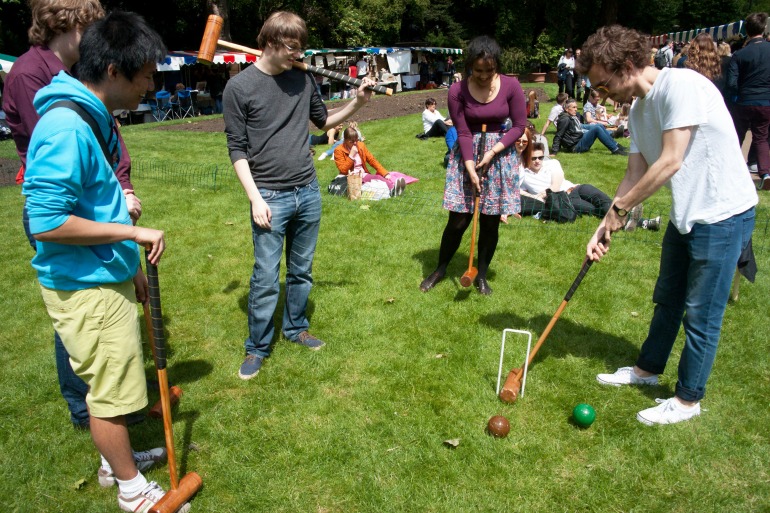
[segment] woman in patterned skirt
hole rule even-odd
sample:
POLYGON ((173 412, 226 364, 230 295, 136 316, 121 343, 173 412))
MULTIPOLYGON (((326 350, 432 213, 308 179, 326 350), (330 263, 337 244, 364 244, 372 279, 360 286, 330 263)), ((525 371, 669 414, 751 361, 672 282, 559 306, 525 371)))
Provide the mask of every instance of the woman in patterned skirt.
POLYGON ((475 188, 480 194, 479 209, 478 273, 475 284, 481 294, 489 295, 492 291, 485 277, 497 245, 500 216, 518 213, 520 209, 518 158, 512 144, 523 134, 527 121, 524 93, 517 79, 500 74, 500 46, 488 36, 479 36, 471 41, 465 53, 466 79, 455 83, 449 88, 448 101, 450 116, 458 132, 458 141, 450 154, 444 194, 443 207, 449 210, 449 218, 442 237, 437 268, 419 286, 424 293, 429 290, 445 276, 448 265, 460 245, 463 234, 472 221, 475 188), (481 161, 476 163, 480 148, 482 124, 487 126, 487 133, 481 161), (511 119, 512 125, 507 131, 506 119, 511 119))

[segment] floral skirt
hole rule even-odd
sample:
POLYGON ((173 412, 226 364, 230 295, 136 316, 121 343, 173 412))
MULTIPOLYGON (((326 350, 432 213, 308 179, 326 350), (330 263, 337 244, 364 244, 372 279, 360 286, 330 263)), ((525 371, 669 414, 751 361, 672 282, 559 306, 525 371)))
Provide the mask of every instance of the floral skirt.
MULTIPOLYGON (((487 215, 515 214, 520 212, 521 208, 519 185, 519 159, 512 145, 493 158, 489 166, 485 177, 481 178, 480 212, 487 215)), ((443 208, 457 213, 469 213, 473 211, 474 196, 472 183, 466 172, 459 147, 456 143, 450 154, 447 170, 443 202, 443 208)), ((497 133, 487 133, 483 152, 489 151, 502 138, 503 134, 497 133)), ((474 155, 478 155, 478 149, 481 139, 481 133, 474 133, 473 138, 473 145, 474 155)))

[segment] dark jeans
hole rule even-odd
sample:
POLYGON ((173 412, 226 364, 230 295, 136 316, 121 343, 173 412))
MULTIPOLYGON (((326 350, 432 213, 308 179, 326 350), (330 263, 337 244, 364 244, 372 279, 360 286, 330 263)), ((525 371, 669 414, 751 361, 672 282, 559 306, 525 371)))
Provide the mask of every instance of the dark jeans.
POLYGON ((611 204, 611 200, 604 192, 589 184, 582 184, 574 187, 569 194, 571 202, 578 214, 582 214, 593 215, 602 219, 610 209, 611 204))
MULTIPOLYGON (((71 418, 71 422, 76 425, 85 426, 89 425, 89 416, 85 400, 88 389, 88 385, 78 376, 74 373, 69 360, 69 356, 58 334, 54 331, 55 353, 55 359, 60 390, 63 397, 67 403, 71 418)), ((22 219, 25 233, 32 248, 36 251, 36 242, 30 231, 28 214, 25 204, 22 219)))
POLYGON ((749 244, 755 221, 755 208, 713 224, 695 224, 689 233, 683 235, 669 222, 663 239, 659 274, 653 295, 655 307, 647 338, 642 345, 636 364, 643 370, 658 374, 663 373, 680 328, 684 326, 685 340, 679 363, 676 396, 686 401, 698 401, 705 395, 705 386, 714 362, 723 319, 737 262, 742 251, 749 244))
POLYGON ((446 124, 443 120, 439 119, 439 120, 435 121, 431 127, 431 129, 425 134, 429 137, 445 137, 448 130, 448 126, 446 124))
POLYGON ((740 144, 742 144, 745 138, 746 131, 750 129, 752 133, 752 141, 751 148, 756 157, 758 172, 761 175, 770 173, 770 146, 768 142, 768 134, 770 130, 770 106, 754 106, 736 105, 734 121, 740 144))
POLYGON ((559 89, 559 93, 564 92, 568 94, 570 98, 574 98, 574 78, 571 74, 567 74, 566 80, 559 80, 558 83, 559 89))

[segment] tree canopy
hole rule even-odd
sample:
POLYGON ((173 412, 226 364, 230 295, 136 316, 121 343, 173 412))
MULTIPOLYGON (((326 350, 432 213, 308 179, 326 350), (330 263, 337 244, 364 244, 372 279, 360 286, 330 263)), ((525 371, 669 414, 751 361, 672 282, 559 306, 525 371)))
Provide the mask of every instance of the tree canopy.
MULTIPOLYGON (((249 46, 256 46, 256 36, 264 20, 275 10, 291 10, 307 20, 311 47, 387 46, 403 44, 462 47, 467 40, 479 34, 493 35, 507 52, 506 62, 521 69, 535 64, 535 50, 577 47, 601 25, 619 23, 653 35, 674 31, 718 25, 742 19, 751 12, 770 11, 770 0, 638 0, 621 6, 619 0, 588 0, 579 3, 571 0, 504 2, 492 0, 102 0, 106 10, 123 9, 139 12, 157 29, 170 49, 196 49, 200 42, 207 17, 212 11, 222 14, 226 21, 222 37, 249 46)), ((0 52, 15 55, 23 53, 27 47, 26 31, 29 24, 29 8, 24 0, 0 0, 0 52)))

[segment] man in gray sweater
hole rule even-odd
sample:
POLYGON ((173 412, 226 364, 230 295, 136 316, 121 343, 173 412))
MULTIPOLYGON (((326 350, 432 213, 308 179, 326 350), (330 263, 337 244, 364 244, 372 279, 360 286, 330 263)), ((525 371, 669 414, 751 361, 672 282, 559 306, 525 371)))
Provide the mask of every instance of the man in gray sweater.
POLYGON ((237 175, 250 201, 255 262, 251 279, 248 306, 249 337, 245 341, 246 356, 239 370, 239 378, 247 380, 257 375, 265 357, 269 356, 274 332, 273 318, 279 295, 279 272, 284 241, 286 245, 286 281, 282 333, 285 338, 314 350, 320 349, 325 343, 309 333, 306 309, 312 282, 312 263, 320 225, 321 194, 308 144, 308 119, 318 128, 326 130, 345 121, 370 99, 373 80, 365 78, 356 99, 340 109, 329 114, 316 89, 314 77, 293 67, 293 61, 302 56, 307 42, 307 29, 304 21, 293 13, 277 11, 267 19, 256 41, 263 52, 258 62, 228 81, 223 98, 225 126, 230 157, 237 175))

